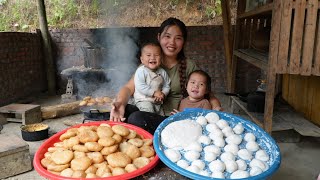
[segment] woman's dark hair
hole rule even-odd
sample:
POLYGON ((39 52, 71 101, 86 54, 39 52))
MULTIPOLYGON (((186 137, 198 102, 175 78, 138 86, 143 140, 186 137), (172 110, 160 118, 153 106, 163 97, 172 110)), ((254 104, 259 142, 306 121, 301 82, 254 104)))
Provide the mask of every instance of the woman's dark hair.
POLYGON ((192 72, 188 75, 188 78, 186 83, 186 87, 187 86, 187 82, 188 83, 191 76, 191 75, 196 73, 201 75, 205 77, 206 79, 206 88, 207 92, 204 97, 204 98, 209 100, 210 99, 211 85, 211 78, 205 71, 201 70, 196 70, 192 72))
MULTIPOLYGON (((160 27, 158 33, 161 37, 161 33, 162 33, 168 29, 169 27, 174 25, 178 26, 182 34, 185 43, 187 39, 187 29, 185 24, 180 20, 176 18, 171 17, 163 21, 163 22, 160 27)), ((184 85, 186 81, 186 67, 187 67, 185 54, 184 53, 184 46, 181 51, 178 53, 177 58, 179 60, 180 66, 179 70, 180 80, 181 94, 182 92, 183 97, 187 97, 187 95, 188 95, 184 85)))

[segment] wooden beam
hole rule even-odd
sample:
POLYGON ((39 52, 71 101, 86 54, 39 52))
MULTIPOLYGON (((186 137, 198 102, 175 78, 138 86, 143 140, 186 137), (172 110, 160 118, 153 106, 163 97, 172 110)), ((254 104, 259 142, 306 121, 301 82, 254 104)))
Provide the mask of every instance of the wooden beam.
POLYGON ((51 41, 50 35, 48 29, 44 0, 38 0, 38 5, 37 7, 38 11, 40 28, 43 46, 43 52, 45 60, 48 89, 48 93, 53 96, 56 92, 56 86, 55 69, 53 59, 51 41))
MULTIPOLYGON (((224 37, 224 44, 225 54, 227 69, 227 84, 231 84, 232 78, 232 59, 233 41, 233 37, 231 20, 230 5, 230 1, 226 0, 222 0, 221 6, 222 10, 223 23, 224 37)), ((227 90, 230 92, 230 89, 227 90)), ((230 87, 230 85, 227 86, 230 87)))
POLYGON ((281 15, 281 11, 283 7, 283 1, 278 0, 274 2, 274 6, 272 18, 272 28, 270 38, 270 49, 268 66, 267 75, 267 85, 265 101, 264 119, 264 123, 263 121, 265 131, 271 134, 272 130, 272 121, 274 105, 275 90, 276 78, 276 68, 277 64, 276 63, 278 55, 280 35, 281 15))

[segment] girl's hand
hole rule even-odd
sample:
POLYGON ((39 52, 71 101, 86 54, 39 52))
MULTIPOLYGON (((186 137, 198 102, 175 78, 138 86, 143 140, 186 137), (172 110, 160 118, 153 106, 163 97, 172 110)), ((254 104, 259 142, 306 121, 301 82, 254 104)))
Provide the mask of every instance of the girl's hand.
POLYGON ((213 107, 212 110, 223 111, 223 108, 220 106, 215 106, 217 107, 213 107))
POLYGON ((112 108, 110 114, 110 121, 119 122, 125 121, 124 115, 125 111, 125 107, 122 103, 118 102, 113 102, 112 104, 112 108))
POLYGON ((179 112, 181 112, 175 109, 174 108, 172 112, 170 112, 170 115, 173 115, 179 112))

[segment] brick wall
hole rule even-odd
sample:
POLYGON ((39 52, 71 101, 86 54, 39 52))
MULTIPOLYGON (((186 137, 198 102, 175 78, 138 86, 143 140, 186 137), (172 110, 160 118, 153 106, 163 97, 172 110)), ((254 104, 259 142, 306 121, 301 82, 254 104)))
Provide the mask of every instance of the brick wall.
MULTIPOLYGON (((47 89, 44 62, 41 52, 41 45, 40 36, 35 33, 2 32, 0 36, 0 105, 7 104, 27 96, 38 93, 47 89)), ((105 55, 113 54, 115 50, 121 54, 128 54, 127 50, 123 49, 116 41, 122 40, 124 44, 129 41, 133 41, 132 46, 136 48, 145 41, 151 39, 155 40, 158 28, 156 27, 150 27, 124 28, 80 29, 72 29, 54 30, 50 32, 52 38, 54 58, 56 65, 57 86, 59 95, 64 93, 67 81, 61 74, 62 70, 75 66, 80 66, 84 64, 84 52, 81 48, 89 45, 83 41, 85 38, 106 48, 105 55), (117 39, 112 39, 115 33, 120 35, 117 39), (113 46, 117 47, 111 51, 107 49, 113 46), (124 32, 131 34, 128 36, 123 35, 124 32)), ((223 30, 222 26, 188 26, 188 38, 185 50, 187 58, 194 60, 199 67, 209 73, 212 78, 212 89, 216 92, 224 92, 226 89, 226 67, 224 53, 223 34, 223 30)), ((259 75, 259 70, 243 62, 239 61, 240 65, 237 70, 237 88, 240 91, 249 91, 256 87, 255 81, 259 75)), ((106 57, 107 64, 113 63, 109 61, 120 61, 123 68, 127 73, 130 66, 125 67, 128 63, 120 55, 120 58, 111 60, 106 57)), ((130 56, 134 59, 137 52, 133 51, 130 56)), ((135 59, 136 66, 139 61, 135 59)))
POLYGON ((24 97, 30 96, 30 94, 35 94, 40 92, 46 89, 46 85, 43 59, 41 52, 40 36, 35 33, 4 32, 0 33, 0 105, 7 104, 24 97))
MULTIPOLYGON (((112 40, 108 34, 118 33, 122 31, 138 34, 138 38, 130 36, 135 42, 138 45, 149 39, 155 40, 158 28, 152 27, 140 27, 138 28, 118 28, 96 29, 74 29, 70 30, 68 29, 51 31, 56 53, 55 59, 58 65, 59 65, 57 73, 59 80, 57 83, 62 93, 64 91, 66 84, 66 78, 60 76, 60 72, 65 69, 74 66, 84 65, 84 53, 80 48, 87 45, 83 40, 86 38, 93 42, 101 45, 105 47, 112 46, 112 40)), ((194 60, 199 67, 209 73, 212 78, 212 89, 216 92, 224 92, 226 88, 226 67, 224 54, 223 35, 223 30, 222 26, 190 26, 188 29, 188 38, 185 51, 187 58, 194 60)), ((118 51, 122 50, 120 47, 118 51)))

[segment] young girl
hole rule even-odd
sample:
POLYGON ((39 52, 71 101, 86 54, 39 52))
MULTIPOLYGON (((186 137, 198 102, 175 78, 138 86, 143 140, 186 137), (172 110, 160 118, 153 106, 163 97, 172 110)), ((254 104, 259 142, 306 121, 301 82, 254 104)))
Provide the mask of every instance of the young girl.
POLYGON ((188 97, 185 98, 181 100, 178 110, 174 109, 174 111, 170 114, 174 114, 182 111, 186 108, 195 108, 212 109, 212 107, 209 101, 210 96, 208 95, 211 91, 211 79, 209 75, 205 72, 201 70, 196 70, 189 74, 186 86, 187 94, 188 92, 188 97))

